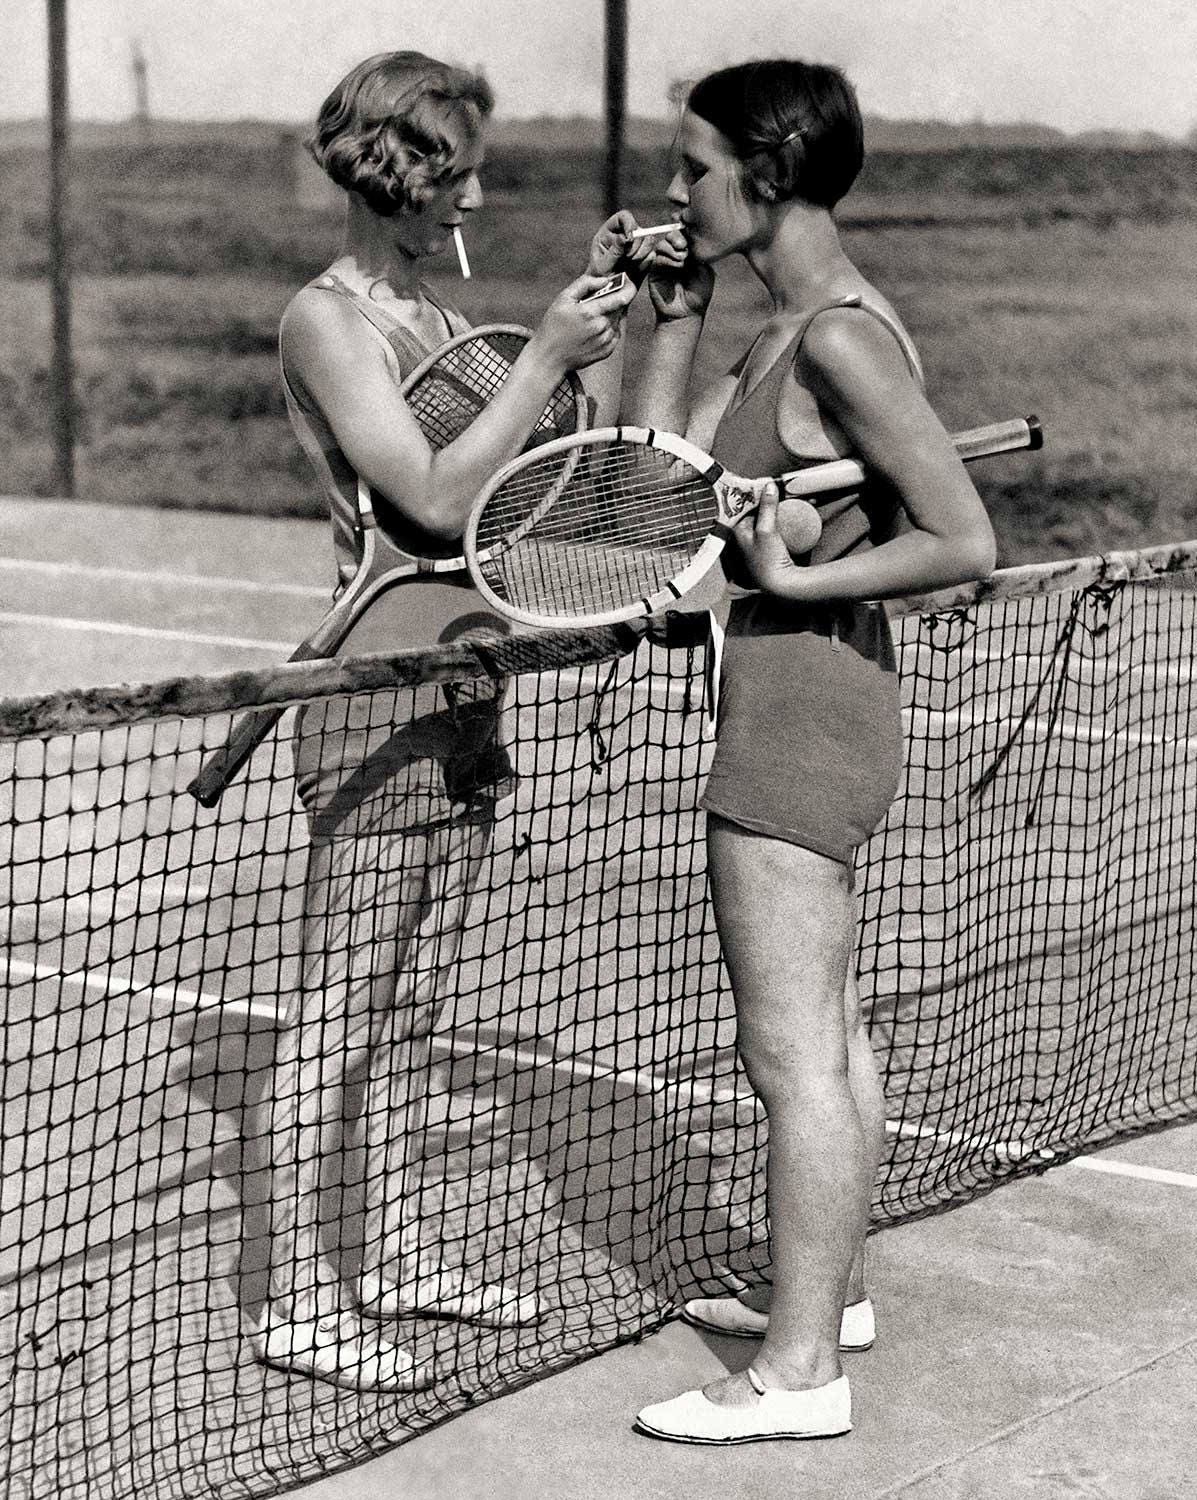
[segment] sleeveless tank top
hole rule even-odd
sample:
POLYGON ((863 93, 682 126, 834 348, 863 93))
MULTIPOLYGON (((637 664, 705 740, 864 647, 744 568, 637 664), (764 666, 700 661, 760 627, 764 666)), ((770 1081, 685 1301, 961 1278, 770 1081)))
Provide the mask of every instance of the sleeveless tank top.
MULTIPOLYGON (((851 444, 829 414, 822 413, 814 397, 801 386, 797 387, 799 406, 782 432, 780 413, 783 388, 811 323, 822 313, 837 308, 859 308, 877 318, 896 337, 913 378, 922 387, 923 373, 917 353, 905 330, 889 314, 854 294, 823 303, 806 316, 778 358, 748 390, 738 386, 716 429, 711 454, 731 472, 750 478, 772 476, 851 454, 851 444)), ((815 498, 824 530, 809 557, 813 564, 841 558, 884 539, 893 520, 892 512, 879 513, 867 493, 815 498)), ((743 381, 747 353, 730 372, 743 381)), ((729 576, 735 577, 735 557, 729 559, 729 576)))
MULTIPOLYGON (((345 655, 446 642, 471 629, 507 630, 474 589, 464 568, 406 580, 374 603, 339 650, 345 655)), ((280 349, 279 361, 288 415, 294 432, 317 477, 330 512, 337 577, 334 598, 353 578, 360 559, 356 526, 359 480, 322 412, 288 377, 280 349)), ((308 285, 347 300, 383 338, 397 360, 397 383, 401 383, 431 351, 404 325, 332 273, 326 273, 308 285)), ((380 525, 401 545, 419 555, 446 555, 443 541, 422 541, 418 532, 383 496, 371 496, 380 525)), ((447 338, 469 330, 468 320, 421 287, 422 292, 444 320, 447 338)), ((450 556, 460 549, 451 543, 450 556)))
MULTIPOLYGON (((898 788, 902 757, 902 723, 893 648, 883 607, 862 601, 805 606, 749 586, 733 588, 721 664, 718 622, 712 632, 713 674, 719 685, 716 744, 701 805, 709 812, 761 834, 795 843, 851 867, 855 853, 884 816, 898 788)), ((752 478, 771 476, 844 455, 851 449, 843 434, 804 388, 787 390, 787 411, 780 409, 783 388, 812 318, 834 307, 862 307, 885 324, 899 341, 912 376, 921 383, 921 366, 905 332, 888 314, 853 297, 825 303, 804 319, 780 355, 759 379, 744 389, 745 358, 733 371, 740 382, 711 442, 713 456, 733 472, 752 478)), ((813 564, 836 559, 887 540, 894 524, 893 501, 878 503, 865 493, 816 498, 824 529, 810 556, 813 564)), ((729 579, 751 585, 733 543, 724 553, 729 579)))

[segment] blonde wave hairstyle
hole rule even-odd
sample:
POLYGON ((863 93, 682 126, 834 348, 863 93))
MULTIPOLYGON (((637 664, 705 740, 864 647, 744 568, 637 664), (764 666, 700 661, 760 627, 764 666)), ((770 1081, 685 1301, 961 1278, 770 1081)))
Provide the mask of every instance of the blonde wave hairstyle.
POLYGON ((441 182, 454 171, 463 147, 474 139, 493 107, 493 95, 484 77, 412 51, 379 53, 361 62, 346 75, 323 102, 308 149, 322 170, 341 188, 360 195, 375 213, 388 218, 406 206, 420 210, 435 194, 441 182))

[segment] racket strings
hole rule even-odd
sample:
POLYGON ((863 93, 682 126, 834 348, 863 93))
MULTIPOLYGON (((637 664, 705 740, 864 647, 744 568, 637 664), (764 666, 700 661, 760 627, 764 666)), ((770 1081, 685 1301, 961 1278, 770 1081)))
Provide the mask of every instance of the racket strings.
POLYGON ((533 459, 513 473, 492 493, 478 518, 475 546, 479 566, 492 591, 513 606, 540 614, 574 618, 625 607, 660 591, 686 567, 718 521, 718 509, 712 485, 691 465, 651 446, 615 440, 581 445, 533 459))
MULTIPOLYGON (((494 398, 528 340, 525 334, 492 330, 451 345, 406 392, 407 403, 431 447, 438 451, 456 440, 494 398)), ((579 429, 579 403, 577 383, 566 378, 555 389, 528 440, 525 451, 551 439, 572 434, 579 429)))

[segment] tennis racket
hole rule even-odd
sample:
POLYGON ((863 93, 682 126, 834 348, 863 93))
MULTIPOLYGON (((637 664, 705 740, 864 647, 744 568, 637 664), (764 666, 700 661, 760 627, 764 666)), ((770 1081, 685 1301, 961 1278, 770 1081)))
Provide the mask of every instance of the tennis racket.
MULTIPOLYGON (((493 324, 454 337, 428 355, 405 379, 399 389, 431 447, 436 451, 452 443, 491 402, 532 333, 519 325, 493 324)), ((387 590, 411 577, 465 569, 458 543, 426 556, 404 548, 379 519, 368 487, 359 479, 356 501, 357 572, 316 628, 291 655, 290 662, 331 657, 367 608, 387 590)), ((285 705, 253 710, 234 721, 227 744, 206 759, 188 789, 202 806, 212 807, 286 709, 285 705)), ((582 432, 589 416, 583 387, 575 372, 569 372, 553 393, 528 440, 527 448, 582 432)))
MULTIPOLYGON (((758 505, 767 481, 737 477, 698 448, 675 435, 642 428, 618 427, 593 430, 548 444, 509 463, 496 473, 476 500, 465 533, 465 557, 477 587, 496 610, 522 623, 544 626, 605 625, 649 615, 673 603, 700 582, 722 550, 734 525, 758 505)), ((817 509, 803 497, 860 489, 869 476, 859 460, 845 458, 789 472, 775 479, 784 497, 778 511, 779 528, 792 553, 809 551, 822 528, 817 509)), ((960 432, 952 439, 964 460, 1043 445, 1039 420, 1027 417, 960 432)))

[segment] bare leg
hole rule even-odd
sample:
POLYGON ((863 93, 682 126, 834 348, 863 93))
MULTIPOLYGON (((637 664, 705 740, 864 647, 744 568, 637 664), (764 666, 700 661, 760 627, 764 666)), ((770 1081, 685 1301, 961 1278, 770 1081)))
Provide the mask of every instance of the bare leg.
MULTIPOLYGON (((861 1007, 855 972, 850 972, 845 992, 845 1027, 848 1039, 849 1082, 864 1133, 868 1194, 865 1205, 866 1231, 873 1187, 876 1183, 886 1148, 886 1107, 882 1082, 861 1007)), ((862 1236, 850 1275, 846 1299, 847 1304, 859 1302, 867 1295, 865 1280, 865 1240, 862 1236)))
MULTIPOLYGON (((840 1376, 839 1329, 852 1269, 863 1247, 872 1183, 873 1151, 853 1092, 844 999, 854 944, 854 915, 846 867, 792 844, 755 834, 716 817, 708 818, 709 865, 716 922, 736 999, 739 1052, 769 1119, 768 1197, 773 1251, 773 1297, 768 1332, 753 1365, 767 1383, 785 1389, 815 1388, 840 1376)), ((731 1376, 706 1388, 712 1400, 747 1404, 755 1399, 743 1376, 731 1376)))
POLYGON ((372 1058, 365 1119, 367 1218, 362 1278, 391 1284, 418 1274, 419 1203, 413 1169, 423 1153, 430 1080, 430 1051, 433 1029, 446 1000, 437 986, 457 959, 463 939, 467 907, 490 839, 490 822, 447 824, 430 833, 421 871, 422 884, 412 909, 412 920, 403 924, 406 939, 394 956, 394 978, 399 999, 392 1008, 389 1024, 372 1058))
MULTIPOLYGON (((348 1129, 346 1092, 367 1079, 373 1054, 391 1022, 396 999, 397 957, 418 917, 425 876, 425 839, 419 836, 364 836, 315 845, 309 859, 303 934, 302 987, 289 1006, 278 1043, 271 1121, 273 1145, 271 1299, 282 1316, 302 1320, 344 1313, 353 1302, 342 1290, 339 1260, 339 1215, 321 1215, 322 1199, 332 1169, 339 1164, 348 1129)), ((422 1098, 427 1087, 413 1079, 413 1097, 422 1098)))
MULTIPOLYGON (((871 1184, 876 1182, 886 1145, 885 1124, 886 1112, 884 1095, 874 1053, 860 1007, 858 983, 854 972, 850 972, 845 986, 844 1015, 848 1049, 849 1083, 865 1134, 865 1147, 869 1157, 871 1184)), ((865 1276, 865 1247, 863 1241, 853 1262, 845 1302, 851 1304, 862 1301, 867 1295, 865 1276)), ((747 1306, 761 1313, 769 1313, 772 1293, 771 1285, 749 1288, 739 1298, 747 1306)))

